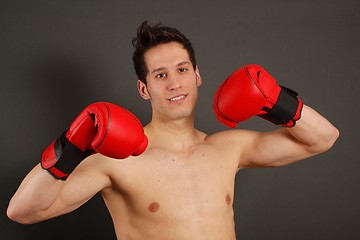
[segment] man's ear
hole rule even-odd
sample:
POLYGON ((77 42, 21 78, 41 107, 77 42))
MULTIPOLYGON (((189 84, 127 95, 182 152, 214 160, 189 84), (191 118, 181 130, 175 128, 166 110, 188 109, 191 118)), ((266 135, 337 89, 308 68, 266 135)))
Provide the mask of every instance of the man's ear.
POLYGON ((201 86, 202 82, 202 80, 199 70, 198 66, 197 65, 195 70, 196 78, 196 82, 198 87, 201 86))
POLYGON ((143 99, 148 100, 150 99, 150 96, 147 90, 147 87, 145 83, 140 80, 139 81, 138 79, 137 84, 138 91, 140 95, 143 99))

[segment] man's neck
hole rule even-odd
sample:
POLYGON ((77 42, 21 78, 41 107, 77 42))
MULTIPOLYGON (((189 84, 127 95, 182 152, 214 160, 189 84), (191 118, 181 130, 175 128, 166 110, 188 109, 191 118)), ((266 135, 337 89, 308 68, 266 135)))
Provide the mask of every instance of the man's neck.
POLYGON ((145 131, 154 141, 154 145, 159 146, 164 146, 173 148, 174 150, 179 149, 185 149, 192 145, 199 140, 199 131, 194 128, 194 123, 193 119, 185 118, 184 119, 180 119, 168 121, 159 121, 154 119, 145 127, 145 131))

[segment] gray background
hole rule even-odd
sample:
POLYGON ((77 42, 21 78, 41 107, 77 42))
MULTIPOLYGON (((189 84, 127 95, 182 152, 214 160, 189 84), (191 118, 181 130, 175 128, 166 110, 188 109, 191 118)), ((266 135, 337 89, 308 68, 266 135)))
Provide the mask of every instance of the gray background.
MULTIPOLYGON (((238 239, 254 240, 258 239, 291 240, 304 239, 360 239, 359 146, 359 115, 358 97, 360 74, 360 0, 264 0, 190 1, 124 0, 120 1, 72 0, 51 1, 47 0, 1 0, 0 5, 0 110, 1 194, 0 239, 115 239, 111 220, 102 200, 98 195, 78 210, 68 215, 33 225, 21 225, 8 220, 5 213, 8 201, 27 172, 37 163, 44 148, 65 129, 82 108, 93 101, 111 101, 130 109, 146 124, 150 119, 150 107, 139 96, 136 89, 136 79, 131 60, 133 50, 131 40, 137 27, 144 19, 177 27, 191 39, 196 50, 198 63, 203 78, 195 126, 209 134, 226 128, 216 121, 211 107, 213 95, 221 82, 236 68, 249 63, 258 63, 276 77, 279 83, 297 90, 305 103, 312 106, 324 115, 340 129, 341 136, 335 146, 326 153, 286 167, 270 169, 251 169, 242 171, 237 175, 234 206, 237 234, 238 239)), ((239 128, 269 130, 275 127, 261 119, 254 118, 239 125, 239 128)))

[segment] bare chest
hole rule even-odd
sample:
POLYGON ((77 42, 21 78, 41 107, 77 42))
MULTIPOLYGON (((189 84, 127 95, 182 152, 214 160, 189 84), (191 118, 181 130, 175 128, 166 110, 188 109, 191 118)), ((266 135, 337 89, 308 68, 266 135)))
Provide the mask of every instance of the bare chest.
POLYGON ((224 159, 217 151, 211 150, 205 148, 201 148, 195 151, 190 151, 186 153, 175 153, 152 149, 148 151, 140 158, 129 159, 114 168, 113 179, 114 188, 121 192, 121 198, 124 205, 136 214, 153 218, 159 217, 161 219, 181 221, 187 221, 196 215, 200 218, 220 215, 232 212, 232 206, 236 168, 228 159, 224 159))

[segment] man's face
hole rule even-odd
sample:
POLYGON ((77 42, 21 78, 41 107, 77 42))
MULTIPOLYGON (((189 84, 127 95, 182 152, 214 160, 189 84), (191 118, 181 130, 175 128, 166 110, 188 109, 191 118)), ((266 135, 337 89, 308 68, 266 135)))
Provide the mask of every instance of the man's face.
POLYGON ((154 117, 170 119, 177 119, 192 116, 197 99, 198 93, 197 89, 201 84, 202 81, 198 69, 194 70, 187 51, 182 45, 176 42, 171 42, 169 43, 161 44, 147 51, 144 56, 145 62, 148 70, 147 77, 147 85, 138 80, 138 89, 140 94, 143 98, 151 101, 153 113, 154 117))

